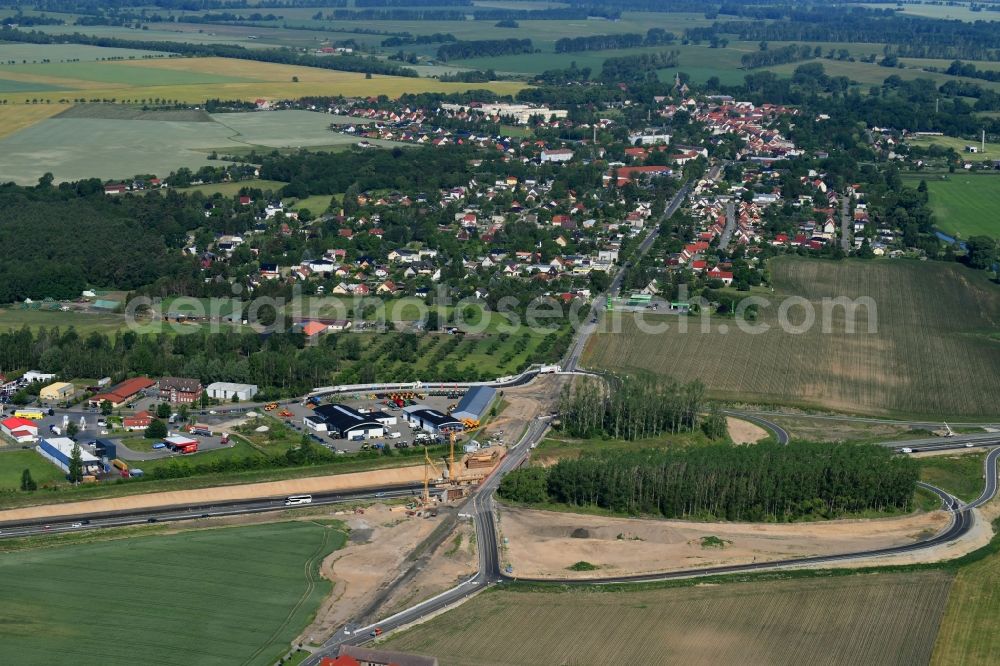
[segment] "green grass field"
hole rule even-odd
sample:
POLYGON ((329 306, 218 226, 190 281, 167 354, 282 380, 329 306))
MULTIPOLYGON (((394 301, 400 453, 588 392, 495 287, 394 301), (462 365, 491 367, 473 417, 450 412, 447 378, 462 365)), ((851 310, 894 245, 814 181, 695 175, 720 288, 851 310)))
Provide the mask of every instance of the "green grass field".
MULTIPOLYGON (((933 177, 929 176, 925 179, 928 187, 930 205, 934 211, 936 226, 946 233, 962 238, 968 238, 975 235, 986 235, 1000 238, 1000 218, 997 213, 1000 202, 1000 175, 965 174, 957 172, 943 177, 933 177)), ((994 153, 1000 157, 1000 146, 994 153)))
POLYGON ((933 456, 920 459, 921 480, 948 491, 963 501, 969 502, 979 497, 984 487, 984 465, 985 453, 969 453, 961 455, 933 456))
MULTIPOLYGON (((25 450, 19 448, 8 450, 0 451, 0 492, 8 490, 20 490, 21 476, 24 469, 29 469, 33 479, 40 488, 46 485, 57 484, 65 482, 65 475, 60 469, 46 460, 34 450, 25 450)), ((4 445, 10 444, 5 439, 4 445)))
POLYGON ((965 147, 971 145, 980 147, 980 140, 945 136, 921 136, 907 139, 908 143, 913 146, 927 147, 935 145, 955 150, 965 161, 974 162, 1000 160, 1000 144, 986 142, 985 151, 974 153, 966 152, 965 147))
POLYGON ((980 560, 961 568, 954 580, 938 633, 930 666, 988 666, 997 662, 997 656, 1000 652, 1000 634, 996 630, 996 619, 1000 614, 1000 556, 994 547, 994 552, 980 560))
POLYGON ((485 664, 510 665, 639 663, 648 664, 829 664, 908 665, 928 662, 952 576, 941 571, 912 574, 892 574, 680 587, 669 589, 602 592, 592 589, 555 592, 487 591, 456 610, 387 640, 387 648, 436 656, 443 663, 458 666, 485 664))
POLYGON ((57 326, 63 328, 72 326, 81 334, 88 334, 94 331, 110 334, 123 328, 124 320, 120 315, 108 314, 85 314, 74 312, 31 310, 22 309, 18 307, 0 308, 0 331, 16 330, 26 326, 30 328, 47 327, 51 328, 57 326))
POLYGON ((214 529, 167 535, 154 535, 9 553, 0 557, 0 584, 4 591, 4 620, 0 625, 0 662, 11 664, 76 664, 93 661, 108 665, 140 663, 226 665, 239 663, 269 666, 288 650, 290 641, 302 630, 332 586, 318 575, 318 565, 324 556, 343 545, 346 534, 330 526, 311 522, 288 522, 248 527, 214 529))
MULTIPOLYGON (((779 404, 882 415, 996 419, 998 408, 995 397, 1000 391, 1000 348, 992 338, 1000 312, 1000 295, 984 274, 953 264, 899 260, 834 262, 790 257, 773 260, 769 266, 776 292, 767 296, 770 306, 760 308, 760 322, 771 328, 757 334, 741 331, 733 319, 713 317, 703 318, 687 317, 688 332, 679 331, 680 318, 667 315, 645 315, 646 324, 671 326, 665 332, 643 332, 631 316, 622 316, 621 332, 603 332, 593 337, 584 357, 587 366, 625 372, 647 369, 686 381, 701 380, 716 399, 779 404), (777 312, 785 297, 806 297, 815 316, 814 324, 798 334, 781 327, 777 312), (864 307, 857 312, 854 334, 848 332, 844 307, 824 309, 822 298, 872 298, 875 304, 877 331, 870 332, 864 307)), ((807 308, 798 304, 787 312, 789 325, 802 325, 807 308)))
POLYGON ((57 63, 69 61, 91 62, 105 60, 110 58, 121 59, 142 59, 146 57, 163 57, 168 55, 164 52, 150 51, 137 49, 109 48, 77 44, 34 44, 10 42, 0 44, 0 64, 5 66, 9 63, 16 65, 37 64, 46 61, 57 63))
MULTIPOLYGON (((126 178, 139 173, 152 173, 164 176, 184 165, 193 169, 207 165, 220 165, 219 161, 209 160, 209 153, 256 149, 268 152, 273 148, 348 146, 356 142, 354 138, 328 130, 329 120, 325 114, 294 110, 265 113, 217 114, 203 118, 172 121, 144 120, 124 120, 117 117, 100 117, 102 109, 115 116, 119 107, 94 105, 84 118, 74 111, 46 119, 0 140, 0 181, 12 180, 24 184, 35 183, 45 170, 52 172, 58 180, 74 180, 87 177, 126 178), (143 145, 143 151, 134 150, 135 145, 143 145)), ((219 191, 219 185, 205 187, 210 191, 219 191)))

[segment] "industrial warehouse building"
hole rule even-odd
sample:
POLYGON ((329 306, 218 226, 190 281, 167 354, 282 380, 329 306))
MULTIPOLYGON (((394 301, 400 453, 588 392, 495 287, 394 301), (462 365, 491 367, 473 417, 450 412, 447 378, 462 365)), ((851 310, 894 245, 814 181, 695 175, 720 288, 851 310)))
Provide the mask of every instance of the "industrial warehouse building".
POLYGON ((381 437, 385 436, 385 426, 395 424, 397 418, 381 412, 362 413, 355 409, 346 405, 338 404, 316 406, 312 415, 305 417, 304 423, 308 428, 321 432, 328 432, 340 438, 352 440, 381 437))
POLYGON ((217 382, 207 385, 206 390, 210 398, 226 401, 231 401, 235 398, 239 401, 247 401, 252 399, 258 392, 258 388, 256 385, 225 382, 217 382))
POLYGON ((74 385, 68 382, 57 382, 42 388, 39 393, 40 400, 44 403, 56 403, 68 400, 74 395, 75 391, 74 385))
POLYGON ((464 430, 464 425, 460 420, 423 405, 412 405, 403 409, 406 420, 412 427, 421 429, 432 434, 446 434, 452 432, 460 432, 464 430))
MULTIPOLYGON (((36 447, 36 451, 65 472, 69 473, 69 466, 74 447, 78 446, 76 442, 66 437, 55 437, 57 438, 42 439, 36 447)), ((80 446, 83 474, 98 474, 101 469, 101 463, 98 458, 80 446)))
POLYGON ((468 420, 479 421, 486 413, 495 397, 497 392, 495 388, 487 386, 478 386, 470 389, 459 402, 455 410, 451 411, 451 416, 460 420, 468 420))

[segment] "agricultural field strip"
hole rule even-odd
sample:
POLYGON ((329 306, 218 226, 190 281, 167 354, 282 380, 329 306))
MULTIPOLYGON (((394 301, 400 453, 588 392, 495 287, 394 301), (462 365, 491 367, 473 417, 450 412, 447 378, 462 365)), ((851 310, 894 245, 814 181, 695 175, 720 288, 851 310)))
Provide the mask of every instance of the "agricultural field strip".
POLYGON ((431 654, 450 664, 643 663, 717 663, 904 664, 928 662, 952 577, 941 572, 926 572, 915 575, 883 574, 879 576, 731 584, 727 586, 613 593, 576 592, 550 593, 492 591, 465 603, 460 614, 448 614, 389 639, 389 648, 431 654), (600 626, 602 631, 580 632, 586 626, 600 626), (524 641, 523 636, 535 636, 537 640, 524 641))

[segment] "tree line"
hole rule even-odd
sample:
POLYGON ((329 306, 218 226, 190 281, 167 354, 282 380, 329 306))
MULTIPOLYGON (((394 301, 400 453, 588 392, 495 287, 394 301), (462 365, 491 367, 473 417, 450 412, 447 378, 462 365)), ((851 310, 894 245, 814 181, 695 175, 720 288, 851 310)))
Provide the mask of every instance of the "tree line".
POLYGON ((535 467, 510 473, 501 483, 500 496, 507 500, 531 503, 554 502, 576 507, 597 507, 621 514, 661 516, 667 518, 743 521, 783 521, 814 517, 831 518, 864 511, 909 511, 919 475, 917 461, 895 455, 883 446, 859 444, 799 443, 785 446, 770 442, 751 446, 714 445, 681 449, 626 450, 585 455, 577 459, 564 459, 548 469, 535 467))
POLYGON ((744 54, 741 58, 741 63, 744 68, 751 69, 776 65, 810 59, 818 56, 817 49, 808 45, 792 45, 772 50, 770 49, 744 54))
POLYGON ((444 44, 437 49, 437 58, 444 61, 482 57, 489 57, 530 53, 534 51, 531 39, 521 39, 511 38, 498 40, 474 40, 453 42, 444 44))
POLYGON ((646 46, 655 46, 674 43, 675 35, 660 28, 654 28, 649 30, 645 36, 638 33, 629 33, 609 34, 561 38, 555 42, 555 53, 632 48, 646 46))
POLYGON ((655 53, 646 53, 606 59, 603 64, 600 76, 601 81, 607 84, 624 82, 628 83, 650 81, 659 81, 656 70, 678 67, 679 50, 672 50, 655 53))

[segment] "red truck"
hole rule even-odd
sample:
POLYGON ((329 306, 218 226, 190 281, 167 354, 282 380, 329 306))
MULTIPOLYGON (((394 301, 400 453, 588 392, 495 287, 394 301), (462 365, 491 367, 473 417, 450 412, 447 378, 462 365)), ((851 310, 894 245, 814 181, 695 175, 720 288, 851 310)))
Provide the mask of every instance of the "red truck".
POLYGON ((194 453, 198 451, 198 442, 193 442, 184 444, 178 447, 179 452, 182 454, 187 454, 194 453))

